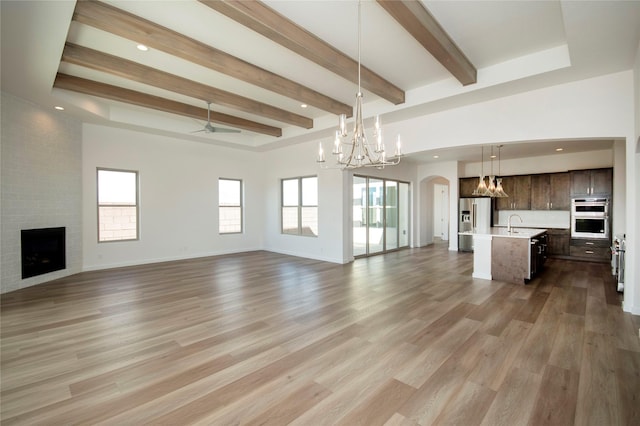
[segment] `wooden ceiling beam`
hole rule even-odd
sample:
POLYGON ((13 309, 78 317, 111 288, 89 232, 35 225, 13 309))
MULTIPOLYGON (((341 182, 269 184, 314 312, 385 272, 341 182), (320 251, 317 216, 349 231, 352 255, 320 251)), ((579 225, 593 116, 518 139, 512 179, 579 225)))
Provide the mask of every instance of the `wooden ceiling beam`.
MULTIPOLYGON (((153 109, 205 121, 207 120, 207 109, 201 108, 160 97, 73 76, 58 73, 54 82, 54 87, 103 98, 153 109)), ((211 122, 227 125, 247 131, 278 137, 282 136, 282 129, 211 110, 211 122)))
POLYGON ((454 76, 464 85, 477 83, 477 70, 435 19, 422 4, 420 1, 410 0, 377 0, 380 5, 399 23, 435 58, 454 76))
MULTIPOLYGON (((319 65, 352 82, 358 83, 358 62, 351 58, 275 11, 260 1, 234 0, 199 0, 200 2, 272 40, 319 65)), ((404 103, 405 99, 404 91, 362 65, 361 70, 361 86, 396 105, 404 103)))
POLYGON ((352 117, 352 106, 340 102, 302 85, 244 61, 238 58, 174 31, 107 4, 95 1, 78 1, 75 8, 73 20, 91 26, 170 54, 268 90, 337 115, 344 113, 352 117))
POLYGON ((123 78, 195 98, 204 101, 282 122, 308 129, 313 128, 313 120, 309 118, 215 88, 137 63, 91 49, 70 43, 66 43, 62 56, 62 61, 115 75, 123 78))

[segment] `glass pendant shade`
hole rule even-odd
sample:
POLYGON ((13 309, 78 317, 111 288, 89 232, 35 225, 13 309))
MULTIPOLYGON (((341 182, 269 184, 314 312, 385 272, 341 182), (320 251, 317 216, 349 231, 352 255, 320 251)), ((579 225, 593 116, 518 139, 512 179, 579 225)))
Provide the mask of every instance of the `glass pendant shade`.
POLYGON ((487 191, 488 191, 490 196, 495 196, 496 187, 495 182, 495 176, 491 175, 489 178, 489 184, 487 187, 487 191))
POLYGON ((498 198, 501 198, 508 197, 502 186, 502 179, 500 178, 496 178, 496 187, 494 192, 494 196, 498 198))

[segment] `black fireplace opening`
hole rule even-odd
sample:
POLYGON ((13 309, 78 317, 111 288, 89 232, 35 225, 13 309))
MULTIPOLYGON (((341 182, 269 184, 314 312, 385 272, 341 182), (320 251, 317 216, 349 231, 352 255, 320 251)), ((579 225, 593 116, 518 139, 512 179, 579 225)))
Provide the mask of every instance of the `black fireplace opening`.
POLYGON ((65 227, 52 228, 30 229, 21 231, 21 243, 22 279, 44 274, 66 268, 65 227))

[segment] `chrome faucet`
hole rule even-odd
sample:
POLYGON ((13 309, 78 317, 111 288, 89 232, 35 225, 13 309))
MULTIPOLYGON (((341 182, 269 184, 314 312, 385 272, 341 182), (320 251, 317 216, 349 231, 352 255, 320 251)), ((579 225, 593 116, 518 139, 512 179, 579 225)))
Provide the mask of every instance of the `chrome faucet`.
POLYGON ((508 221, 507 226, 508 233, 511 233, 511 227, 512 229, 511 222, 511 221, 513 217, 517 217, 520 221, 521 224, 523 221, 521 217, 517 214, 513 214, 508 217, 508 221))

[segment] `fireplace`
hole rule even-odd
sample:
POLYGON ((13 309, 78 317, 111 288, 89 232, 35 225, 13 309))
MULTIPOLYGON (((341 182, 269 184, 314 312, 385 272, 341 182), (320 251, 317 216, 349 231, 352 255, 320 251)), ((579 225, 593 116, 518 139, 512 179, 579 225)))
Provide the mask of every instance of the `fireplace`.
POLYGON ((65 227, 59 227, 55 228, 47 228, 23 230, 21 232, 22 279, 23 279, 67 268, 66 267, 65 238, 65 227))

